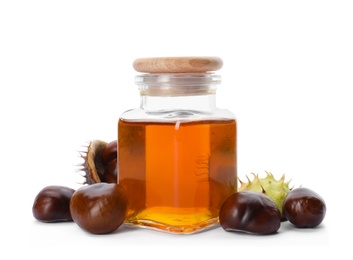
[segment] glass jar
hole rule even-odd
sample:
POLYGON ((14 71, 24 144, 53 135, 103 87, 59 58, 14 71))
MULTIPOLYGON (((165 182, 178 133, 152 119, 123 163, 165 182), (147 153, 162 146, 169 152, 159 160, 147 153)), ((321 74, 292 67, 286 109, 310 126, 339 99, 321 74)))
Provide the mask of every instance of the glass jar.
POLYGON ((151 58, 139 59, 134 62, 134 68, 143 74, 136 76, 136 83, 139 87, 141 99, 140 108, 123 112, 118 123, 118 182, 126 189, 129 201, 128 213, 125 224, 134 225, 174 233, 193 233, 217 225, 219 210, 224 200, 237 190, 236 135, 236 119, 230 111, 216 108, 216 89, 221 81, 220 76, 210 71, 216 70, 222 67, 222 60, 216 57, 171 57, 169 58, 151 58))

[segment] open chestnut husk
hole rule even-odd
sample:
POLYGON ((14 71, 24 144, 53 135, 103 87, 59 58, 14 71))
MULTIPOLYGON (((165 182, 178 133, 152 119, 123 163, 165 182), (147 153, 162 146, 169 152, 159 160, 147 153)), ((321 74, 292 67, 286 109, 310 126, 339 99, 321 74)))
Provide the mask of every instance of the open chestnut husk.
POLYGON ((86 151, 80 152, 80 156, 84 161, 78 170, 79 171, 83 171, 85 180, 83 184, 91 184, 103 182, 112 183, 117 183, 117 172, 118 168, 117 163, 117 140, 112 141, 108 143, 104 141, 100 140, 94 140, 89 143, 86 151))
POLYGON ((72 221, 69 207, 71 198, 75 190, 68 187, 62 186, 56 186, 48 186, 42 189, 37 195, 35 199, 32 207, 32 211, 34 218, 42 222, 53 222, 72 221))
POLYGON ((70 212, 75 223, 84 230, 94 234, 105 234, 113 232, 121 226, 125 220, 127 209, 127 199, 124 188, 118 184, 102 182, 84 186, 75 191, 70 202, 70 212))

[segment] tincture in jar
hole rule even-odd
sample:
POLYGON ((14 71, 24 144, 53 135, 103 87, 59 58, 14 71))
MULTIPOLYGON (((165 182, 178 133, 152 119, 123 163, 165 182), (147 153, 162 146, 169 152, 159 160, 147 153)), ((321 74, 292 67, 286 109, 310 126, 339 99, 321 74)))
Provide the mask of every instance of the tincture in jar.
POLYGON ((221 80, 219 75, 211 72, 222 68, 222 60, 217 57, 166 57, 137 59, 134 63, 134 67, 137 71, 143 73, 136 77, 136 83, 139 87, 141 101, 139 109, 129 110, 122 114, 118 123, 118 163, 119 167, 118 182, 126 189, 129 202, 128 215, 124 223, 174 233, 193 233, 218 224, 218 214, 223 201, 237 190, 236 143, 236 120, 234 114, 227 110, 216 108, 216 89, 221 80))

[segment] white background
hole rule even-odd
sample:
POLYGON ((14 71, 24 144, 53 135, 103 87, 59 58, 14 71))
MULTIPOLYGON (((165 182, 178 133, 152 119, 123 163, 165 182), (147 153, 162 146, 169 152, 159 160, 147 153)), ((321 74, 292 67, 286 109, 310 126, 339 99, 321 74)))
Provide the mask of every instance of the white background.
POLYGON ((351 216, 353 126, 352 122, 353 52, 353 1, 271 1, 194 1, 190 0, 166 1, 65 1, 2 1, 0 3, 0 150, 1 192, 0 233, 2 238, 0 259, 14 259, 23 253, 28 257, 39 259, 85 258, 90 256, 94 259, 147 257, 181 259, 209 256, 227 259, 245 258, 256 259, 276 258, 295 259, 309 255, 314 257, 335 256, 337 252, 347 252, 352 231, 351 216), (61 185, 78 188, 82 179, 76 171, 76 164, 81 162, 77 153, 89 140, 98 139, 109 141, 116 139, 116 123, 122 111, 139 106, 139 96, 134 81, 133 60, 138 57, 161 56, 185 56, 190 55, 220 56, 225 64, 220 73, 224 81, 217 91, 217 105, 235 112, 238 122, 238 172, 241 179, 252 172, 263 174, 266 169, 279 178, 284 172, 295 188, 301 185, 317 191, 327 202, 327 214, 323 224, 316 229, 300 230, 285 222, 275 236, 257 236, 224 232, 221 228, 189 236, 180 236, 145 230, 122 227, 114 234, 99 236, 88 234, 73 223, 43 224, 34 219, 31 211, 34 198, 43 187, 50 185, 61 185))

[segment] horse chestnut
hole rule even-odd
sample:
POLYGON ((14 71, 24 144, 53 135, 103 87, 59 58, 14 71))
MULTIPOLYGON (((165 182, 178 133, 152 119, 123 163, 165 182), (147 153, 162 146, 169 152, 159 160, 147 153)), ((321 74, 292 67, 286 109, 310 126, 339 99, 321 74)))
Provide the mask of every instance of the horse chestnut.
POLYGON ((261 193, 250 191, 242 191, 233 194, 226 199, 222 205, 219 214, 219 221, 222 228, 227 231, 238 231, 257 234, 268 234, 275 233, 280 228, 281 220, 281 215, 279 210, 275 203, 267 196, 261 193))
POLYGON ((40 191, 36 197, 33 204, 32 211, 34 218, 40 221, 45 222, 53 222, 68 221, 72 221, 69 207, 71 198, 75 190, 64 186, 47 186, 40 191))
POLYGON ((84 186, 75 191, 71 199, 70 206, 71 215, 75 223, 84 230, 94 234, 101 234, 110 233, 116 230, 124 222, 127 210, 127 200, 124 189, 119 184, 111 183, 104 183, 102 182, 84 186))
POLYGON ((107 144, 105 148, 103 149, 102 154, 102 160, 104 164, 108 164, 111 160, 116 159, 117 159, 117 140, 114 140, 107 144))
POLYGON ((117 183, 117 160, 116 158, 109 161, 105 168, 104 175, 104 181, 108 183, 117 183))
POLYGON ((312 228, 318 226, 323 220, 325 216, 326 212, 326 206, 325 202, 321 196, 315 192, 307 188, 300 187, 293 190, 288 194, 284 202, 283 209, 284 214, 287 219, 295 226, 299 228, 312 228))

